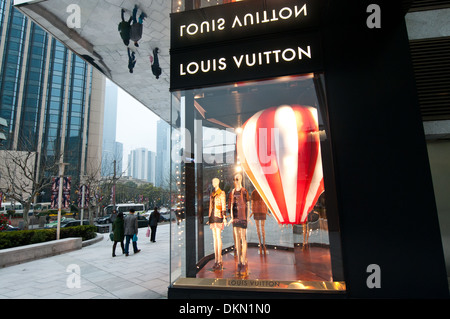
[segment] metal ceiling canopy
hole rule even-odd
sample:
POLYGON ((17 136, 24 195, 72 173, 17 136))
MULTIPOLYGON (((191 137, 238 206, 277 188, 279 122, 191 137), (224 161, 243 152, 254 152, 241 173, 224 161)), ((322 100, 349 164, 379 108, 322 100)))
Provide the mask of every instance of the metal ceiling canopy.
POLYGON ((15 4, 19 10, 74 52, 99 70, 112 81, 164 120, 169 122, 170 116, 169 67, 170 57, 169 53, 170 45, 170 20, 171 2, 164 0, 141 1, 121 0, 43 0, 39 1, 15 0, 15 4), (137 18, 143 11, 147 16, 143 21, 142 38, 138 42, 140 47, 136 47, 132 41, 126 46, 120 35, 118 26, 121 21, 121 9, 125 10, 124 15, 126 22, 131 17, 135 5, 138 5, 137 18), (158 58, 162 73, 157 80, 151 69, 154 48, 159 48, 158 58), (134 52, 136 63, 131 74, 128 67, 129 57, 134 52))

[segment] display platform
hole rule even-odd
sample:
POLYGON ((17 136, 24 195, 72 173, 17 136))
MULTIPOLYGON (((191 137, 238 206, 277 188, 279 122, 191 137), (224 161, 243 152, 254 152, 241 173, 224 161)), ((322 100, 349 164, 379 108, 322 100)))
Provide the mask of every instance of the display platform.
POLYGON ((328 247, 307 246, 297 245, 293 248, 283 247, 266 247, 265 253, 257 244, 249 244, 247 253, 248 257, 248 267, 244 270, 238 268, 238 258, 233 247, 227 248, 223 258, 223 266, 218 269, 214 269, 214 258, 200 266, 196 278, 182 278, 176 281, 171 289, 176 294, 189 294, 193 292, 192 288, 205 289, 218 289, 226 291, 231 289, 256 290, 264 293, 268 293, 277 291, 292 292, 296 291, 306 293, 328 292, 341 294, 345 293, 345 282, 332 282, 332 270, 330 266, 330 253, 328 247))
POLYGON ((197 278, 232 279, 267 280, 271 280, 275 278, 279 281, 292 281, 292 278, 297 278, 301 281, 332 281, 332 275, 329 249, 321 247, 305 247, 304 249, 300 246, 290 250, 281 248, 275 249, 266 248, 267 254, 260 254, 259 247, 248 246, 248 269, 245 274, 240 275, 237 268, 238 262, 234 250, 223 255, 223 267, 219 270, 213 270, 214 259, 208 262, 197 274, 197 278))

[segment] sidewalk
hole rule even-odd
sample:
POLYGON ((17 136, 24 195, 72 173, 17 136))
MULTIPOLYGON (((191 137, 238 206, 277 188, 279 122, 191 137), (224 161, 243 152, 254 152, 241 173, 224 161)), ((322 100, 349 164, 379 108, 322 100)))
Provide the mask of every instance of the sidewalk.
POLYGON ((109 239, 109 234, 97 234, 105 238, 99 242, 76 251, 0 269, 0 299, 10 298, 23 299, 159 299, 166 299, 169 282, 169 244, 170 224, 162 224, 157 227, 156 243, 151 243, 145 235, 146 228, 139 228, 138 247, 142 251, 134 256, 130 242, 130 254, 127 258, 121 253, 120 243, 116 249, 116 257, 112 258, 112 243, 109 239), (71 271, 71 267, 79 267, 80 273, 79 287, 71 288, 77 281, 71 280, 76 274, 71 271))

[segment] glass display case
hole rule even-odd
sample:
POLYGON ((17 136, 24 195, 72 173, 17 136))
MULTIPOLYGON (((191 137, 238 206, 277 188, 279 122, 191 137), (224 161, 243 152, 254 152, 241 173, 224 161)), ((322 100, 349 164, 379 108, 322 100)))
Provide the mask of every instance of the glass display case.
POLYGON ((346 290, 343 275, 330 139, 328 135, 326 98, 322 73, 305 74, 242 82, 172 92, 171 114, 171 201, 173 216, 171 226, 170 281, 173 288, 238 289, 293 291, 318 291, 341 292, 346 290))

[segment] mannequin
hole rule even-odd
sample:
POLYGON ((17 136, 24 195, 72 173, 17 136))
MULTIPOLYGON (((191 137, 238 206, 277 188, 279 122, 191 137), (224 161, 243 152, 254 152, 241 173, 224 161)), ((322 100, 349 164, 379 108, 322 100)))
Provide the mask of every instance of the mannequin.
POLYGON ((269 215, 268 209, 257 190, 255 189, 251 195, 251 208, 252 212, 250 216, 253 216, 256 225, 259 242, 259 250, 260 256, 264 251, 264 254, 268 254, 267 253, 265 242, 265 225, 266 215, 269 215))
POLYGON ((247 190, 242 187, 242 174, 236 174, 233 179, 234 183, 234 189, 230 192, 229 199, 231 215, 231 221, 233 225, 236 252, 238 259, 238 267, 237 271, 239 275, 244 275, 248 272, 247 253, 247 244, 246 235, 248 216, 248 202, 249 198, 247 190))
POLYGON ((214 247, 215 259, 215 263, 213 267, 214 270, 218 270, 222 269, 223 265, 222 258, 222 245, 221 232, 224 228, 224 224, 223 219, 225 215, 226 211, 226 197, 225 192, 220 189, 219 186, 220 180, 217 178, 212 178, 212 184, 214 189, 210 196, 209 217, 209 222, 210 228, 213 233, 214 247))

